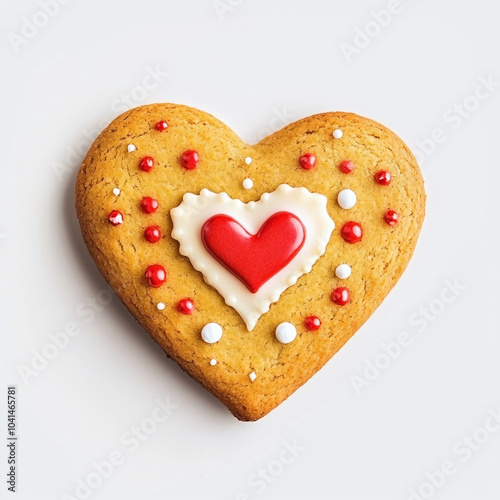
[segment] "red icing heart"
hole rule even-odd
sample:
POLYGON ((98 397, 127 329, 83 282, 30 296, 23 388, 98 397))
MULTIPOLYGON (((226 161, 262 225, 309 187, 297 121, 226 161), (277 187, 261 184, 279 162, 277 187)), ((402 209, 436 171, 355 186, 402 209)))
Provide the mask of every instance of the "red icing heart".
POLYGON ((303 246, 306 236, 306 230, 300 219, 291 213, 283 211, 275 214, 268 218, 256 235, 252 235, 238 222, 229 216, 220 214, 212 217, 205 222, 201 230, 202 240, 208 252, 222 265, 244 283, 252 293, 256 293, 264 283, 286 266, 297 254, 303 246))

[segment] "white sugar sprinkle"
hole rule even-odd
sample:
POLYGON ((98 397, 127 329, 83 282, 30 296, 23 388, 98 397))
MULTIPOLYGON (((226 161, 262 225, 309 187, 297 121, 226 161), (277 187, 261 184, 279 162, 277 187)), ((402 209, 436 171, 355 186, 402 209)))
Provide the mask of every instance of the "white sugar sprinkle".
POLYGON ((210 362, 211 367, 212 366, 215 366, 217 364, 217 360, 216 359, 212 359, 210 362))
POLYGON ((257 377, 258 376, 254 373, 256 372, 253 372, 249 374, 249 379, 250 377, 251 382, 255 382, 254 381, 257 377))
POLYGON ((218 342, 221 338, 223 334, 223 328, 218 324, 213 322, 207 324, 202 328, 201 335, 202 338, 206 343, 211 344, 218 342))
POLYGON ((133 144, 129 144, 127 148, 128 152, 132 152, 136 150, 136 148, 133 144))
POLYGON ((345 264, 341 264, 336 268, 335 273, 335 275, 340 279, 348 279, 351 274, 351 268, 349 265, 345 264))
POLYGON ((253 186, 253 181, 249 178, 247 178, 243 180, 242 184, 244 189, 251 189, 253 186))
POLYGON ((113 191, 112 191, 115 196, 118 196, 120 193, 120 189, 118 188, 114 188, 113 191))
POLYGON ((160 310, 160 311, 165 309, 165 304, 161 302, 160 301, 157 305, 157 309, 160 310))
POLYGON ((287 344, 291 342, 296 338, 297 332, 295 326, 288 322, 283 322, 278 325, 275 332, 277 340, 283 344, 287 344))
POLYGON ((245 162, 247 165, 251 164, 253 160, 252 159, 252 158, 248 156, 248 157, 245 158, 245 162))
POLYGON ((343 132, 339 129, 335 129, 337 130, 334 130, 333 135, 334 138, 339 139, 343 136, 343 132))
POLYGON ((357 199, 355 192, 349 189, 344 189, 338 194, 338 198, 337 198, 339 206, 344 209, 349 209, 353 208, 356 203, 357 199))

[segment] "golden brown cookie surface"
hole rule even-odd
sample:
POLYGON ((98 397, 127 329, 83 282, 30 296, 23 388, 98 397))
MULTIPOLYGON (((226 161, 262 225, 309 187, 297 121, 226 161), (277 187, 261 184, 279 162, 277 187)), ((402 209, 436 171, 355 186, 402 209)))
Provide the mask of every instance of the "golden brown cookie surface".
MULTIPOLYGON (((349 113, 327 113, 306 118, 290 125, 253 146, 246 145, 226 126, 207 113, 183 106, 168 104, 155 104, 134 109, 115 119, 93 144, 79 172, 76 189, 77 211, 84 239, 101 272, 121 299, 157 343, 186 371, 216 396, 241 420, 257 420, 277 406, 322 367, 370 316, 397 281, 411 258, 424 216, 425 197, 422 178, 414 157, 400 139, 380 124, 349 113), (302 274, 258 320, 253 331, 249 331, 239 313, 226 304, 220 293, 206 282, 189 258, 180 254, 178 241, 172 237, 171 210, 180 205, 186 192, 199 195, 203 188, 246 203, 259 200, 264 193, 272 193, 284 184, 326 196, 328 215, 335 224, 324 254, 317 259, 309 273, 302 274), (151 286, 144 274, 150 265, 161 265, 168 273, 167 281, 157 288, 151 286), (292 342, 284 344, 277 340, 275 330, 283 322, 290 322, 298 333, 292 342), (206 343, 201 336, 202 327, 213 322, 222 326, 222 337, 216 343, 206 343), (361 241, 349 243, 341 235, 346 222, 361 224, 363 235, 361 241), (346 188, 356 194, 353 208, 342 208, 337 197, 346 188), (349 291, 349 303, 340 306, 332 301, 332 291, 341 287, 349 291), (152 197, 160 206, 152 213, 146 213, 140 203, 144 197, 152 197), (185 168, 194 157, 188 155, 183 166, 181 158, 185 151, 197 151, 200 160, 192 170, 185 168), (317 160, 313 168, 302 168, 299 159, 306 153, 312 153, 317 160), (314 315, 322 322, 318 330, 306 329, 305 318, 314 315), (336 268, 342 264, 349 266, 352 274, 344 280, 336 277, 336 268), (190 298, 195 306, 193 311, 179 311, 179 300, 190 298), (344 173, 339 166, 348 159, 354 167, 351 173, 344 173), (147 240, 145 229, 157 225, 162 236, 151 230, 147 240), (145 156, 154 159, 153 167, 146 161, 141 170, 140 162, 145 156), (381 174, 375 181, 375 174, 381 171, 390 173, 390 182, 381 174), (164 120, 169 126, 158 131, 155 125, 164 120), (253 181, 253 187, 245 189, 242 182, 246 179, 253 181), (394 214, 386 215, 389 210, 397 212, 397 223, 393 226, 394 214), (114 210, 113 223, 108 220, 114 210)), ((353 204, 349 194, 340 203, 347 207, 353 204)))

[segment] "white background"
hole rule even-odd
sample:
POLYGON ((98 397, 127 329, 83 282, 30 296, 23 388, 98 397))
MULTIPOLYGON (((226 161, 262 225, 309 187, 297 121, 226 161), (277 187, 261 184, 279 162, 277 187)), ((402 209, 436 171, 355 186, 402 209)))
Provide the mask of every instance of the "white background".
POLYGON ((1 92, 0 264, 1 268, 1 478, 6 471, 6 385, 18 386, 18 493, 13 497, 2 478, 1 497, 34 500, 84 498, 76 483, 90 477, 92 499, 277 499, 392 500, 409 498, 411 488, 428 498, 455 500, 498 500, 500 496, 500 432, 482 430, 490 412, 499 411, 499 203, 500 84, 477 89, 481 78, 500 82, 500 4, 495 0, 404 0, 383 28, 372 13, 393 6, 389 1, 268 1, 260 0, 132 1, 72 0, 38 29, 26 27, 29 20, 45 21, 37 0, 1 1, 1 92), (213 113, 250 143, 294 120, 320 111, 349 110, 378 120, 398 133, 420 157, 428 195, 427 216, 414 258, 398 285, 368 322, 332 361, 284 404, 258 423, 242 423, 186 375, 151 341, 116 298, 92 316, 88 305, 105 286, 84 246, 75 216, 73 191, 76 172, 91 139, 121 110, 148 102, 181 102, 213 113), (402 330, 414 339, 387 368, 356 392, 353 377, 362 377, 367 363, 384 360, 382 345, 394 341, 402 330), (68 322, 76 322, 82 331, 39 370, 24 378, 18 373, 52 342, 50 336, 62 331, 68 322), (158 398, 178 407, 133 451, 120 437, 152 416, 158 398), (114 450, 122 453, 122 462, 99 487, 92 463, 105 461, 114 450), (450 459, 456 466, 440 487, 425 485, 426 477, 450 459), (440 300, 447 279, 464 287, 449 305, 440 300), (362 45, 365 26, 371 36, 348 61, 341 43, 362 45), (155 68, 162 73, 147 91, 142 86, 147 73, 155 68), (282 452, 286 444, 300 448, 293 460, 282 452), (466 435, 474 436, 483 444, 456 444, 466 435), (441 143, 431 145, 432 131, 441 143), (461 118, 457 106, 467 105, 461 118))

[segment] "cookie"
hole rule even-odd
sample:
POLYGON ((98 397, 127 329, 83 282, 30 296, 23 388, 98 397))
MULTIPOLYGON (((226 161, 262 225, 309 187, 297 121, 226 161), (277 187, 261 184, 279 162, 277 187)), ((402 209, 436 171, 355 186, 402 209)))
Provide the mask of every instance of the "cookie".
POLYGON ((183 105, 155 104, 132 109, 115 119, 94 142, 80 169, 76 185, 76 207, 83 237, 101 273, 145 330, 179 366, 223 402, 239 420, 255 421, 274 409, 321 368, 366 321, 397 282, 412 256, 424 216, 425 194, 419 167, 407 146, 392 132, 372 120, 344 112, 317 114, 291 124, 253 146, 247 145, 229 128, 209 114, 183 105))

